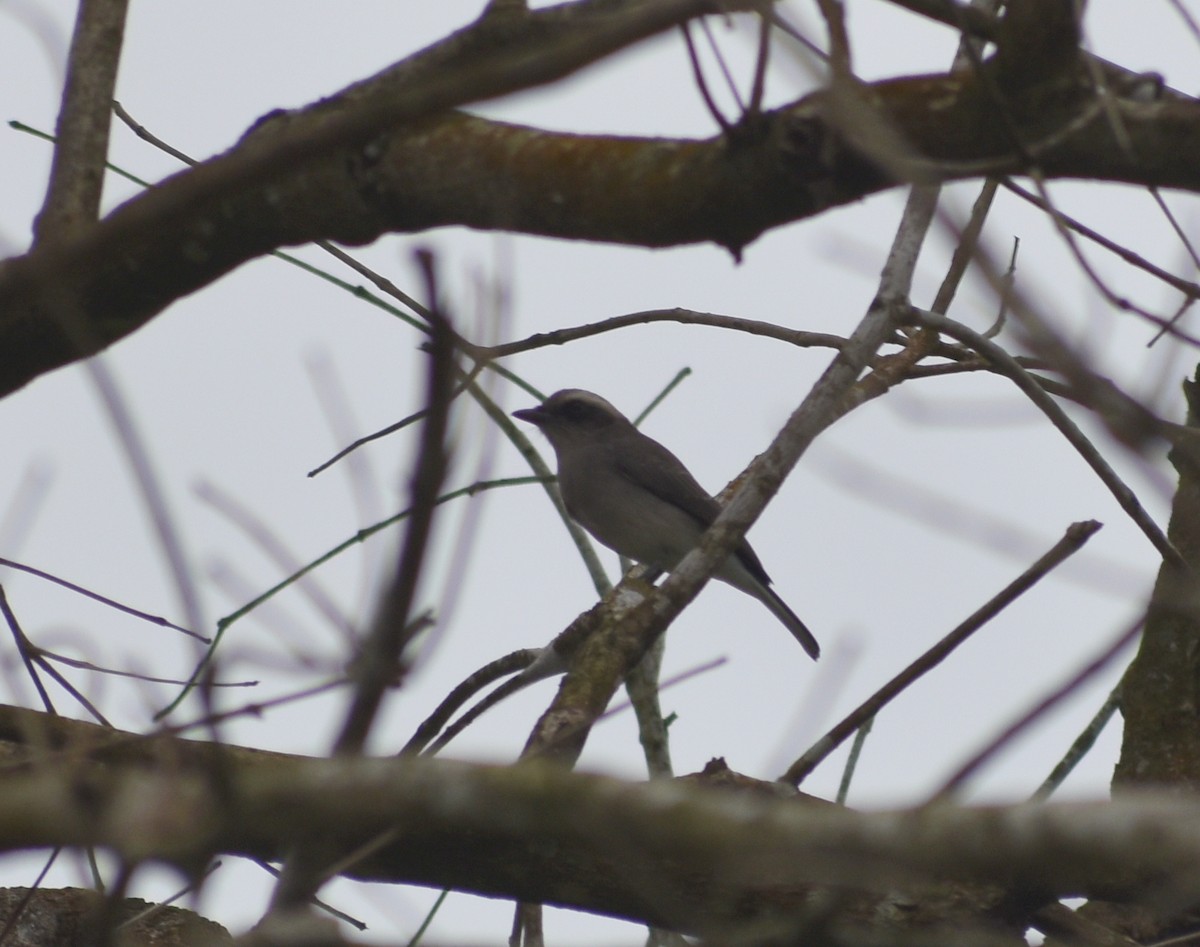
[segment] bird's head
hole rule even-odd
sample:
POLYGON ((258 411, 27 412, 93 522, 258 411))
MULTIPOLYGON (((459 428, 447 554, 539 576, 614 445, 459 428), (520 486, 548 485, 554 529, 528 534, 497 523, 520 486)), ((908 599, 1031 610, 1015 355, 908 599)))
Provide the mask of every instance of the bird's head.
POLYGON ((596 438, 633 428, 627 418, 605 399, 593 393, 579 389, 564 389, 553 394, 537 407, 515 411, 512 416, 533 424, 543 432, 555 449, 588 442, 596 438))

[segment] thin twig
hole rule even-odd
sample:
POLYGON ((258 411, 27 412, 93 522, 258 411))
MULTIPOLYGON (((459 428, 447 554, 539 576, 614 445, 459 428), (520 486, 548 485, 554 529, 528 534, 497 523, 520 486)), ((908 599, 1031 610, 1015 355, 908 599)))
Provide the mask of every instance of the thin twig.
POLYGON ((102 725, 112 730, 113 725, 95 705, 92 701, 70 682, 65 676, 49 663, 35 646, 32 652, 33 662, 48 675, 82 707, 102 725))
POLYGON ((455 370, 453 332, 449 321, 441 310, 432 254, 425 250, 417 256, 426 280, 432 333, 428 348, 430 359, 426 399, 430 409, 422 427, 421 443, 412 478, 410 515, 394 579, 382 596, 355 666, 354 675, 358 680, 355 695, 332 750, 339 755, 360 753, 388 686, 392 686, 401 654, 410 639, 418 577, 423 570, 440 488, 448 468, 446 440, 455 370))
POLYGON ((669 322, 722 328, 774 339, 800 347, 821 347, 841 350, 846 344, 846 338, 834 334, 796 330, 772 323, 713 313, 702 312, 680 308, 671 308, 630 313, 579 326, 569 327, 532 335, 524 339, 488 347, 475 347, 468 353, 477 359, 492 360, 553 345, 559 345, 635 325, 669 322))
POLYGON ((0 567, 6 567, 33 575, 56 584, 112 608, 152 624, 178 631, 203 642, 207 643, 212 639, 176 624, 160 616, 153 615, 123 604, 84 587, 34 567, 12 560, 0 557, 0 567))
POLYGON ((640 427, 645 420, 680 384, 692 374, 692 368, 686 367, 677 372, 663 388, 633 420, 634 427, 640 427))
POLYGON ((1168 0, 1168 3, 1184 21, 1194 38, 1200 42, 1200 26, 1185 5, 1179 0, 1168 0))
POLYGON ((0 613, 5 619, 13 636, 18 652, 29 676, 37 691, 44 707, 49 714, 58 714, 45 687, 36 671, 34 659, 35 650, 29 641, 9 603, 2 584, 0 584, 0 613))
MULTIPOLYGON (((1200 258, 1190 238, 1163 197, 1159 188, 1150 186, 1149 191, 1186 251, 1191 262, 1193 269, 1200 269, 1200 258)), ((1147 348, 1152 346, 1167 333, 1169 328, 1173 328, 1195 301, 1196 297, 1186 296, 1176 311, 1168 321, 1166 326, 1160 328, 1147 343, 1147 348)))
POLYGON ((1071 524, 1061 540, 1008 585, 941 640, 881 688, 834 727, 791 765, 778 780, 796 787, 823 760, 844 741, 908 687, 943 661, 956 649, 994 617, 1082 547, 1101 525, 1093 520, 1071 524))
POLYGON ((947 799, 960 789, 969 778, 1032 725, 1065 699, 1076 692, 1089 680, 1102 671, 1140 634, 1145 621, 1144 617, 1139 619, 1117 637, 1100 654, 1030 708, 986 746, 964 763, 930 799, 930 804, 947 799))
POLYGON ((1033 182, 1051 220, 1076 262, 1092 285, 1111 305, 1120 310, 1133 313, 1157 325, 1161 328, 1169 326, 1169 321, 1137 304, 1128 298, 1120 295, 1110 288, 1083 253, 1076 240, 1072 228, 1067 226, 1060 212, 1050 199, 1044 176, 1035 168, 1031 168, 1028 173, 1033 182))
POLYGON ((84 0, 79 4, 69 54, 61 107, 56 124, 55 145, 46 197, 34 224, 35 244, 64 239, 95 223, 99 215, 111 123, 109 108, 116 82, 128 10, 128 0, 84 0))
POLYGON ((829 57, 826 51, 808 38, 794 25, 782 16, 777 6, 772 3, 766 14, 773 26, 795 41, 807 52, 822 61, 827 62, 829 57))
POLYGON ((961 231, 946 274, 930 307, 931 311, 945 315, 948 311, 960 284, 977 251, 979 237, 993 202, 997 187, 997 181, 990 177, 983 184, 974 204, 967 224, 961 231))
MULTIPOLYGON (((44 647, 39 646, 36 651, 45 658, 77 669, 138 680, 146 682, 182 686, 185 682, 179 679, 158 677, 137 672, 105 667, 91 662, 73 658, 51 651, 44 647)), ((210 686, 216 687, 235 688, 258 686, 260 682, 256 680, 221 682, 213 681, 210 686)))
POLYGON ((1031 797, 1036 801, 1046 800, 1059 787, 1076 766, 1091 749, 1102 732, 1120 707, 1121 695, 1121 686, 1119 682, 1113 689, 1092 719, 1071 745, 1067 752, 1031 797))
MULTIPOLYGON (((196 496, 230 521, 268 557, 283 574, 292 575, 300 571, 303 565, 285 546, 282 540, 253 510, 210 482, 202 481, 194 488, 196 496)), ((295 582, 301 593, 333 627, 345 633, 351 633, 352 623, 315 577, 306 574, 295 582)))
POLYGON ((113 99, 112 104, 112 110, 123 123, 138 137, 184 164, 195 167, 198 161, 155 135, 133 117, 118 100, 113 99))
POLYGON ((418 727, 398 755, 415 755, 422 752, 463 705, 486 686, 502 678, 530 667, 541 653, 541 649, 521 649, 492 661, 470 675, 452 689, 418 727))
POLYGON ((996 338, 1004 328, 1007 318, 1009 301, 1015 284, 1016 266, 1020 244, 1020 237, 1013 236, 1013 245, 1008 267, 1002 277, 996 317, 991 326, 982 333, 983 337, 990 340, 996 338))
MULTIPOLYGON (((306 477, 313 478, 363 446, 404 429, 424 419, 428 413, 429 408, 423 408, 374 432, 361 436, 320 464, 306 473, 306 477)), ((470 382, 476 378, 483 368, 483 364, 477 364, 451 393, 452 400, 457 398, 461 393, 469 389, 470 382)))
POLYGON ((133 418, 131 410, 106 362, 101 358, 92 358, 85 363, 89 378, 98 392, 134 479, 151 522, 169 574, 173 581, 187 625, 192 628, 204 627, 199 592, 186 553, 182 536, 168 503, 166 494, 145 442, 133 418))
POLYGON ((675 774, 670 753, 669 728, 668 723, 664 718, 659 697, 664 687, 660 680, 663 656, 665 652, 666 636, 661 636, 652 645, 625 680, 625 690, 636 717, 638 728, 638 738, 647 767, 648 776, 652 779, 669 778, 675 774))
POLYGON ((176 901, 193 892, 198 892, 206 880, 217 870, 222 866, 223 862, 217 860, 206 866, 200 877, 196 880, 177 890, 172 894, 154 903, 146 909, 127 918, 115 926, 117 930, 146 922, 157 916, 176 901))
MULTIPOLYGON (((206 655, 206 661, 210 658, 230 627, 317 568, 370 537, 408 518, 412 509, 406 509, 386 519, 359 530, 352 536, 336 545, 216 622, 216 632, 206 655)), ((543 476, 508 478, 473 484, 451 491, 438 497, 439 504, 494 488, 546 482, 554 477, 548 472, 543 476)), ((194 687, 204 666, 200 664, 195 670, 179 694, 154 719, 160 719, 170 713, 194 687)))
POLYGON ((689 24, 685 22, 680 25, 680 29, 683 35, 695 82, 708 111, 721 129, 723 134, 727 134, 732 131, 733 126, 720 110, 715 101, 708 86, 690 31, 689 24))
MULTIPOLYGON (((1059 210, 1056 215, 1063 225, 1086 239, 1119 257, 1127 263, 1149 274, 1179 291, 1189 298, 1200 298, 1200 284, 1181 278, 1156 265, 1140 255, 1059 210)), ((1031 204, 1047 212, 1051 211, 1050 205, 1042 198, 1006 177, 1002 182, 1006 189, 1031 204)), ((1179 336, 1191 344, 1200 345, 1200 339, 1179 336)))
POLYGON ((1183 558, 1138 500, 1136 496, 1078 427, 1019 363, 1000 346, 960 323, 936 314, 914 309, 911 314, 917 321, 957 340, 977 352, 995 366, 999 372, 1012 380, 1047 417, 1090 466, 1127 514, 1166 560, 1179 567, 1187 568, 1183 558))
MULTIPOLYGON (((338 909, 318 897, 314 896, 309 899, 309 902, 325 913, 349 924, 360 931, 365 931, 368 926, 364 921, 338 909)), ((281 876, 281 871, 267 862, 255 858, 254 863, 277 879, 281 876)))
POLYGON ((865 742, 873 727, 875 718, 873 716, 867 718, 857 729, 843 772, 836 797, 836 801, 840 804, 845 805, 848 797, 851 783, 865 742))
POLYGON ((732 97, 738 108, 743 114, 746 110, 737 83, 729 66, 712 32, 709 18, 703 18, 698 21, 701 29, 704 34, 714 58, 716 61, 732 97))
POLYGON ((766 78, 770 52, 771 28, 772 22, 767 12, 771 5, 767 4, 759 13, 759 37, 755 68, 749 102, 747 109, 747 115, 757 115, 761 112, 765 96, 766 78))
POLYGON ((845 12, 841 0, 817 0, 817 5, 825 21, 829 39, 829 63, 834 81, 851 78, 853 73, 850 42, 845 22, 845 12))

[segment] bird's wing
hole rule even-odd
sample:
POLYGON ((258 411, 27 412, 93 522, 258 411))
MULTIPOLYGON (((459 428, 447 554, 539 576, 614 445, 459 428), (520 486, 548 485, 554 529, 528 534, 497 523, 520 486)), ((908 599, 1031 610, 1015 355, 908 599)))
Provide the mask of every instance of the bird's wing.
MULTIPOLYGON (((623 476, 665 501, 684 511, 706 531, 721 512, 721 506, 696 480, 680 460, 663 445, 640 432, 635 432, 642 444, 636 450, 617 450, 617 467, 623 476)), ((769 584, 770 580, 762 563, 744 538, 734 552, 750 573, 765 584, 769 584)))
POLYGON ((705 530, 710 526, 720 512, 720 505, 694 478, 681 461, 659 442, 637 432, 638 443, 634 449, 619 449, 616 453, 617 466, 621 474, 635 484, 687 513, 705 530))

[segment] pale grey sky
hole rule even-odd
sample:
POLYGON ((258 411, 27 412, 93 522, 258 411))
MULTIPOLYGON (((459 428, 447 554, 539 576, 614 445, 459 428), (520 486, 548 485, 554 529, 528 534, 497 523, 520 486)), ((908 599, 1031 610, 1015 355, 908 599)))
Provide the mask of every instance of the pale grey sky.
MULTIPOLYGON (((881 717, 867 745, 850 801, 871 806, 916 803, 1017 714, 1095 654, 1136 615, 1157 566, 1154 553, 1079 458, 1006 381, 985 376, 917 382, 856 412, 820 439, 751 534, 777 589, 821 639, 826 655, 814 666, 760 605, 724 587, 708 588, 668 635, 667 677, 723 656, 727 663, 666 693, 677 771, 695 771, 720 754, 737 770, 770 779, 825 729, 1022 571, 1075 520, 1097 518, 1107 525, 1077 559, 1022 600, 881 717)), ((399 435, 361 451, 374 479, 373 513, 355 510, 345 468, 308 480, 305 473, 347 441, 407 415, 419 401, 422 362, 412 330, 278 260, 260 260, 177 305, 105 355, 151 448, 201 583, 209 623, 240 605, 212 576, 226 574, 249 595, 269 587, 280 575, 236 528, 196 496, 195 485, 210 482, 252 510, 304 562, 400 506, 412 439, 399 435), (332 434, 319 403, 312 362, 335 375, 355 417, 351 429, 332 434)), ((868 305, 903 203, 898 190, 776 231, 750 245, 740 266, 713 246, 652 251, 451 230, 386 240, 357 254, 414 293, 413 247, 433 246, 459 324, 495 332, 479 301, 501 284, 512 302, 498 332, 505 339, 639 310, 679 306, 847 334, 868 305)), ((238 3, 180 0, 133 5, 118 98, 152 132, 199 159, 224 150, 262 113, 324 97, 469 21, 479 2, 238 3)), ((48 479, 27 535, 1 537, 0 555, 22 560, 148 611, 181 617, 123 458, 85 372, 76 365, 34 382, 0 409, 0 526, 31 471, 48 479)), ((830 354, 696 327, 666 325, 632 329, 521 356, 508 365, 546 393, 565 386, 592 388, 633 415, 682 367, 694 373, 646 423, 715 493, 764 447, 828 362, 830 354)), ((594 600, 588 577, 536 486, 487 493, 446 507, 426 600, 440 611, 455 596, 450 623, 409 687, 390 701, 374 749, 394 751, 450 687, 488 659, 548 640, 594 600), (447 575, 466 518, 472 550, 465 576, 447 575)), ((1048 224, 1002 193, 987 227, 990 248, 1003 257, 1020 237, 1019 286, 1129 390, 1179 408, 1178 383, 1195 357, 1163 343, 1147 352, 1148 327, 1100 302, 1048 224)), ((486 105, 485 114, 562 130, 678 135, 713 134, 677 34, 644 45, 556 88, 486 105)), ((191 645, 25 576, 4 576, 11 603, 34 640, 103 663, 183 677, 194 655, 191 645)), ((294 590, 229 631, 225 678, 261 678, 255 701, 316 680, 346 655, 342 636, 294 590)), ((0 2, 0 82, 5 118, 52 129, 69 22, 67 3, 0 2)), ((1200 86, 1195 43, 1165 2, 1137 5, 1138 29, 1128 29, 1129 3, 1093 0, 1087 19, 1091 49, 1132 69, 1156 68, 1183 91, 1200 86)), ((856 65, 865 78, 944 68, 955 37, 873 0, 849 2, 856 65)), ((1036 787, 1117 680, 1111 670, 979 775, 973 797, 1017 800, 1036 787)), ((1181 251, 1147 193, 1113 186, 1053 184, 1052 193, 1069 213, 1184 274, 1181 251)), ((6 128, 0 138, 0 250, 25 247, 51 155, 47 144, 6 128)), ((301 704, 229 727, 231 741, 304 753, 325 753, 343 705, 340 698, 301 704)), ((450 755, 499 761, 514 759, 554 684, 543 683, 492 712, 451 746, 450 755)), ((336 885, 333 900, 384 938, 412 931, 433 893, 336 885)), ((481 412, 465 403, 458 416, 455 483, 527 472, 512 445, 487 439, 481 412)), ((261 913, 270 881, 257 868, 226 864, 200 908, 236 929, 261 913)), ((363 616, 369 568, 393 548, 395 533, 322 568, 317 579, 353 620, 363 616)), ((79 677, 118 725, 142 729, 172 689, 79 677)), ((600 726, 580 765, 637 779, 643 770, 630 713, 600 726)), ((445 908, 434 938, 504 936, 510 906, 464 899, 445 908)), ((1098 251, 1090 255, 1116 290, 1169 315, 1174 297, 1098 251)), ((152 181, 177 170, 173 161, 116 127, 112 160, 152 181)), ((1164 469, 1148 477, 1092 424, 1087 426, 1165 527, 1164 469)), ((1118 746, 1115 726, 1064 790, 1075 797, 1104 794, 1118 746)), ((556 914, 548 928, 556 941, 641 940, 637 930, 556 914)), ((927 246, 913 301, 926 305, 942 276, 951 241, 941 232, 927 246)), ((951 315, 982 329, 995 308, 979 281, 968 280, 951 315)), ((769 87, 774 103, 798 97, 813 80, 779 56, 769 87)), ((720 43, 746 82, 750 33, 713 24, 720 43)), ((3 700, 34 704, 10 648, 4 663, 3 700)), ((832 796, 844 754, 837 754, 804 788, 832 796)), ((4 883, 28 883, 35 859, 0 859, 4 883)), ((978 186, 949 187, 944 206, 961 220, 978 186)), ((1184 225, 1195 233, 1195 199, 1166 194, 1184 225)), ((359 280, 311 248, 299 255, 355 283, 359 280)), ((531 399, 502 383, 495 392, 511 411, 531 399)), ((133 186, 112 179, 108 207, 134 194, 133 186)), ((815 23, 813 10, 796 2, 794 16, 815 23)))

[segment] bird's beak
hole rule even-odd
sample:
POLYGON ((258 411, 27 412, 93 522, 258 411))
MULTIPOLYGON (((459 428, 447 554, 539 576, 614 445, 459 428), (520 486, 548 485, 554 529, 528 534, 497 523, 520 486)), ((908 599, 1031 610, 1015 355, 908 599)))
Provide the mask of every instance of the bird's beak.
POLYGON ((547 412, 543 406, 537 406, 532 408, 523 409, 512 412, 512 416, 521 420, 526 421, 540 427, 544 420, 547 412))

